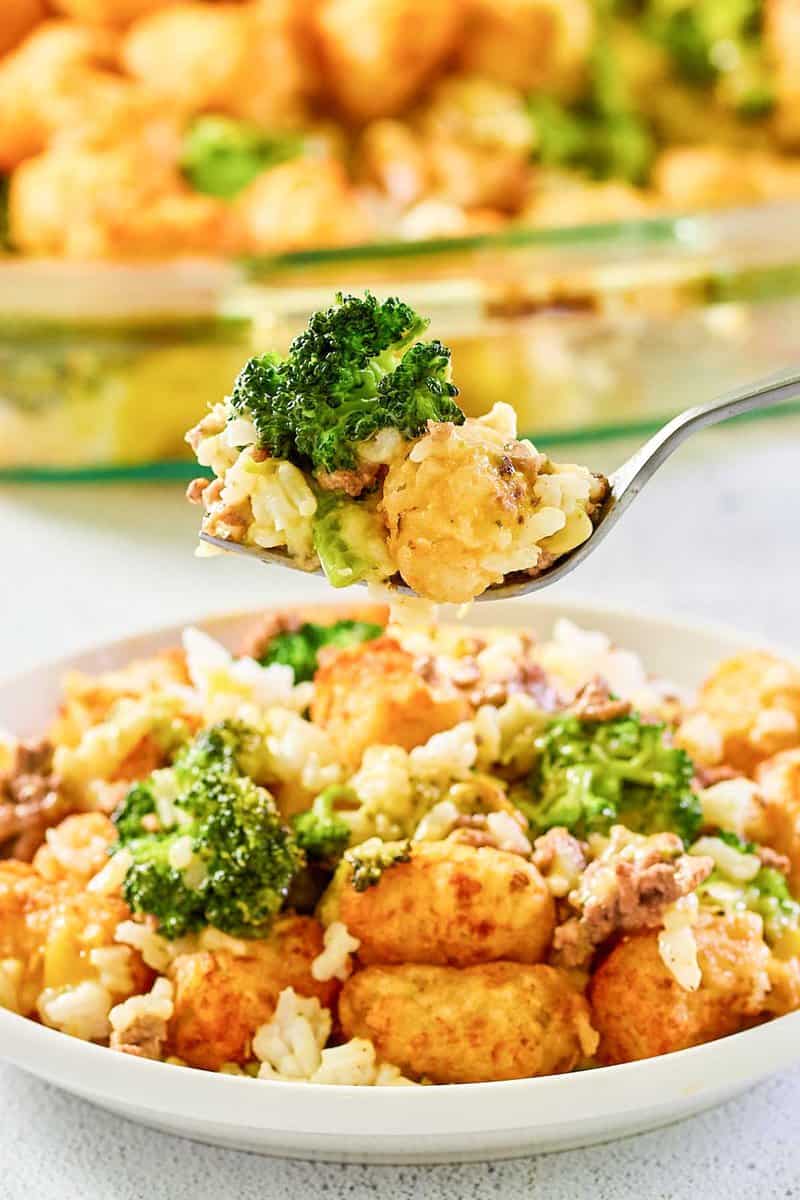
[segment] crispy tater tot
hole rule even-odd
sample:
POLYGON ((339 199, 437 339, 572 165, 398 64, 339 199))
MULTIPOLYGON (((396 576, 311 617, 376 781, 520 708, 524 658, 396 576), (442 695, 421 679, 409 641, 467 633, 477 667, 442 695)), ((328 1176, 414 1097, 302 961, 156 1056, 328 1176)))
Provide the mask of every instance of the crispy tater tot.
POLYGON ((173 253, 206 253, 219 244, 226 213, 220 200, 190 192, 175 169, 163 162, 146 139, 140 137, 106 149, 67 145, 57 146, 21 164, 12 176, 9 194, 9 229, 14 244, 25 252, 88 259, 169 251, 173 253))
POLYGON ((0 54, 5 54, 17 44, 44 16, 45 10, 43 0, 3 0, 0 10, 0 54))
POLYGON ((716 145, 674 146, 663 151, 656 159, 653 170, 652 183, 661 201, 671 208, 684 209, 727 206, 736 203, 756 203, 769 200, 800 198, 800 163, 766 150, 716 145))
POLYGON ((231 240, 242 250, 264 253, 351 244, 366 240, 372 232, 372 220, 349 181, 343 164, 331 158, 300 158, 276 166, 260 174, 236 199, 232 207, 230 231, 231 240))
POLYGON ((354 974, 344 985, 339 1004, 340 1021, 346 1037, 366 1037, 374 1042, 379 1057, 398 1065, 406 1076, 427 1078, 436 1083, 464 1083, 531 1077, 570 1071, 594 1050, 596 1039, 591 1028, 588 1006, 563 971, 546 966, 498 962, 459 969, 432 965, 372 966, 354 974))
POLYGON ((169 973, 175 985, 175 1007, 169 1035, 169 1051, 193 1066, 217 1071, 224 1062, 245 1063, 250 1056, 250 1041, 257 1028, 270 1019, 281 991, 290 986, 300 995, 317 997, 323 1006, 330 1006, 338 988, 336 981, 318 982, 311 976, 311 962, 323 949, 322 926, 311 917, 288 916, 278 919, 268 939, 242 941, 244 953, 240 955, 221 950, 182 954, 174 960, 169 973))
MULTIPOLYGON (((800 745, 800 669, 767 652, 751 651, 725 660, 712 673, 700 689, 696 709, 687 720, 702 713, 719 739, 718 762, 751 775, 757 764, 782 750, 800 745)), ((676 740, 681 744, 681 730, 679 726, 676 740)))
POLYGON ((80 86, 95 78, 93 68, 105 62, 112 52, 112 46, 105 34, 64 21, 45 21, 0 63, 0 169, 10 170, 28 156, 40 152, 58 123, 68 101, 81 102, 80 86))
POLYGON ((552 938, 555 920, 554 899, 535 866, 520 856, 488 847, 476 847, 448 841, 413 844, 411 860, 385 869, 377 883, 358 893, 348 880, 339 896, 339 916, 353 936, 360 939, 359 959, 366 963, 395 964, 409 962, 461 966, 504 959, 526 964, 543 960, 552 938))
POLYGON ((438 0, 434 5, 425 0, 322 0, 312 10, 312 34, 316 35, 325 83, 334 100, 347 116, 358 122, 397 114, 409 103, 442 63, 455 45, 462 19, 462 0, 438 0))
POLYGON ((465 698, 450 690, 438 691, 426 683, 415 669, 413 656, 390 636, 338 650, 323 651, 316 677, 311 712, 312 720, 333 734, 343 761, 357 766, 366 747, 376 744, 400 746, 409 750, 425 742, 434 734, 451 727, 469 716, 471 711, 465 698))
POLYGON ((585 73, 595 33, 594 11, 590 0, 472 0, 460 52, 461 61, 466 68, 511 85, 525 92, 542 89, 568 95, 573 92, 585 73))
POLYGON ((122 40, 121 59, 127 70, 159 95, 186 111, 212 109, 268 125, 294 124, 304 113, 303 97, 310 85, 296 26, 297 18, 292 0, 267 0, 249 4, 209 3, 202 0, 188 0, 157 11, 135 22, 122 40))
POLYGON ((791 864, 790 885, 794 892, 800 891, 800 749, 792 749, 780 753, 758 765, 755 772, 755 778, 761 789, 763 812, 760 834, 763 842, 788 858, 791 864))
POLYGON ((707 917, 694 929, 703 981, 695 992, 682 988, 660 957, 656 930, 623 938, 593 975, 589 990, 593 1024, 600 1035, 599 1059, 606 1064, 644 1059, 701 1044, 738 1031, 756 1019, 763 1010, 770 988, 768 969, 770 954, 762 935, 761 919, 754 914, 743 913, 725 917, 707 917))

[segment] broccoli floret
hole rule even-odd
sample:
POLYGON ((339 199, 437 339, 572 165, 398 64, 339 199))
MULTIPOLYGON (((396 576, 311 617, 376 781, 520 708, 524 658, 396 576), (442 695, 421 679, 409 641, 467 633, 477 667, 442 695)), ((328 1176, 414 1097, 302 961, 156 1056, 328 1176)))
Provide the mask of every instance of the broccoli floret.
POLYGON ((326 472, 354 469, 358 463, 358 445, 386 427, 396 429, 408 438, 421 434, 428 419, 463 423, 464 415, 453 400, 458 391, 450 381, 449 351, 438 342, 411 346, 428 324, 405 303, 393 297, 380 303, 368 292, 363 298, 338 294, 333 308, 313 314, 306 330, 293 340, 287 359, 280 360, 269 354, 250 360, 237 378, 231 399, 234 410, 248 413, 256 426, 261 447, 275 457, 287 459, 301 467, 326 472))
POLYGON ((529 98, 528 105, 536 134, 536 155, 543 165, 579 169, 598 179, 619 178, 634 183, 645 182, 655 150, 654 138, 644 119, 634 109, 620 65, 607 38, 601 35, 593 51, 586 94, 570 108, 547 95, 534 95, 529 98))
POLYGON ((123 884, 123 896, 134 911, 154 915, 164 936, 175 937, 210 924, 238 937, 264 937, 285 899, 293 877, 305 860, 290 831, 286 829, 271 795, 243 772, 242 766, 252 756, 257 734, 242 724, 222 723, 204 731, 178 754, 173 769, 157 771, 147 780, 134 786, 113 817, 120 837, 116 849, 125 849, 134 857, 123 884))
POLYGON ((671 0, 649 0, 644 17, 645 30, 666 49, 678 74, 690 84, 705 87, 721 81, 723 97, 744 116, 760 116, 769 111, 774 101, 772 74, 762 48, 761 32, 764 0, 685 0, 682 4, 671 0))
POLYGON ((203 115, 195 119, 186 131, 180 155, 180 165, 186 178, 197 191, 226 199, 233 198, 264 170, 295 157, 302 152, 302 142, 298 137, 287 134, 269 135, 256 125, 222 115, 203 115))
POLYGON ((377 638, 384 632, 383 627, 373 623, 344 619, 327 626, 314 623, 303 623, 298 629, 281 632, 274 636, 259 659, 260 663, 265 666, 278 663, 291 666, 294 672, 294 682, 299 683, 313 679, 318 667, 318 653, 325 646, 347 647, 377 638))
POLYGON ((633 831, 646 834, 664 831, 676 832, 687 845, 697 833, 701 819, 700 801, 691 789, 692 764, 685 752, 668 744, 664 724, 646 724, 635 714, 603 722, 591 721, 571 715, 554 718, 536 741, 538 758, 528 784, 533 798, 519 802, 535 833, 563 825, 580 838, 594 832, 606 834, 613 823, 621 823, 633 831))
POLYGON ((295 816, 293 820, 294 833, 298 844, 305 852, 309 858, 329 863, 333 863, 341 857, 348 845, 350 838, 350 825, 335 813, 334 806, 339 802, 346 802, 352 807, 357 807, 357 796, 351 788, 339 785, 333 785, 318 795, 310 809, 295 816))
POLYGON ((745 891, 745 903, 750 910, 759 914, 763 918, 765 937, 770 944, 777 942, 785 932, 797 931, 800 926, 800 905, 791 895, 786 877, 779 871, 773 868, 762 867, 745 891))
POLYGON ((377 838, 372 838, 358 846, 345 852, 344 858, 351 868, 350 881, 355 891, 361 892, 378 883, 384 870, 395 865, 409 861, 411 857, 411 843, 409 839, 399 842, 383 842, 377 838))

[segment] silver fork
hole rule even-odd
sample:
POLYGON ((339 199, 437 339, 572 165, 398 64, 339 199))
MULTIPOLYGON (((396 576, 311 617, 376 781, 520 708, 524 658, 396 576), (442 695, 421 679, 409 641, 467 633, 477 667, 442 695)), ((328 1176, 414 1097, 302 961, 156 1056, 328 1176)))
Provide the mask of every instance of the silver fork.
MULTIPOLYGON (((610 492, 592 536, 540 574, 532 577, 523 572, 514 573, 476 598, 480 601, 507 599, 535 592, 562 579, 596 550, 602 540, 610 533, 653 475, 669 456, 690 436, 699 430, 738 415, 800 397, 800 367, 791 367, 767 378, 727 393, 705 404, 689 408, 672 419, 609 476, 610 492)), ((242 545, 201 533, 203 540, 221 549, 254 557, 267 564, 303 570, 290 560, 285 551, 242 545)), ((406 584, 391 585, 400 594, 415 595, 406 584)), ((319 568, 313 574, 322 575, 319 568)))

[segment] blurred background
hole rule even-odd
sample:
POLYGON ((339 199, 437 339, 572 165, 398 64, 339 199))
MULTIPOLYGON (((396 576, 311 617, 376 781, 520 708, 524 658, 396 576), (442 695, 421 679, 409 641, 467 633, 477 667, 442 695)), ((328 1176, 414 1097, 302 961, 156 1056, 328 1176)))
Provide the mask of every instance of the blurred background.
MULTIPOLYGON (((231 560, 215 568, 190 559, 198 515, 183 502, 181 484, 197 473, 182 435, 231 385, 239 366, 255 351, 283 346, 338 289, 397 293, 432 319, 431 333, 450 344, 463 406, 475 416, 502 399, 516 406, 521 431, 552 452, 610 470, 651 430, 677 410, 800 358, 800 5, 794 0, 29 0, 0 3, 0 521, 7 536, 5 598, 30 632, 7 649, 12 665, 127 628, 218 606, 286 599, 285 588, 317 589, 231 560)), ((720 616, 786 639, 794 636, 792 593, 800 568, 784 542, 797 505, 797 405, 765 419, 706 434, 665 470, 607 549, 575 579, 579 590, 602 599, 720 616)))
POLYGON ((398 292, 432 319, 432 333, 451 344, 466 411, 478 415, 499 398, 516 404, 522 430, 541 442, 642 432, 682 406, 791 360, 800 302, 800 11, 794 0, 56 0, 4 0, 0 6, 0 475, 6 478, 187 477, 191 474, 182 432, 229 388, 238 368, 255 347, 283 346, 335 289, 398 292))

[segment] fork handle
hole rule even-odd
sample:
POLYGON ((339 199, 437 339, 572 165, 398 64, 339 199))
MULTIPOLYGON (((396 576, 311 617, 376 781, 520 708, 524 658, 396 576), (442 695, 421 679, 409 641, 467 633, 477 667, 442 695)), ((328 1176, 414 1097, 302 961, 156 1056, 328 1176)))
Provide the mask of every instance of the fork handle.
POLYGON ((773 375, 724 394, 705 404, 694 406, 677 415, 654 435, 613 474, 614 491, 619 509, 626 507, 668 457, 690 436, 696 431, 750 411, 771 406, 800 397, 800 367, 794 366, 782 370, 773 375))

